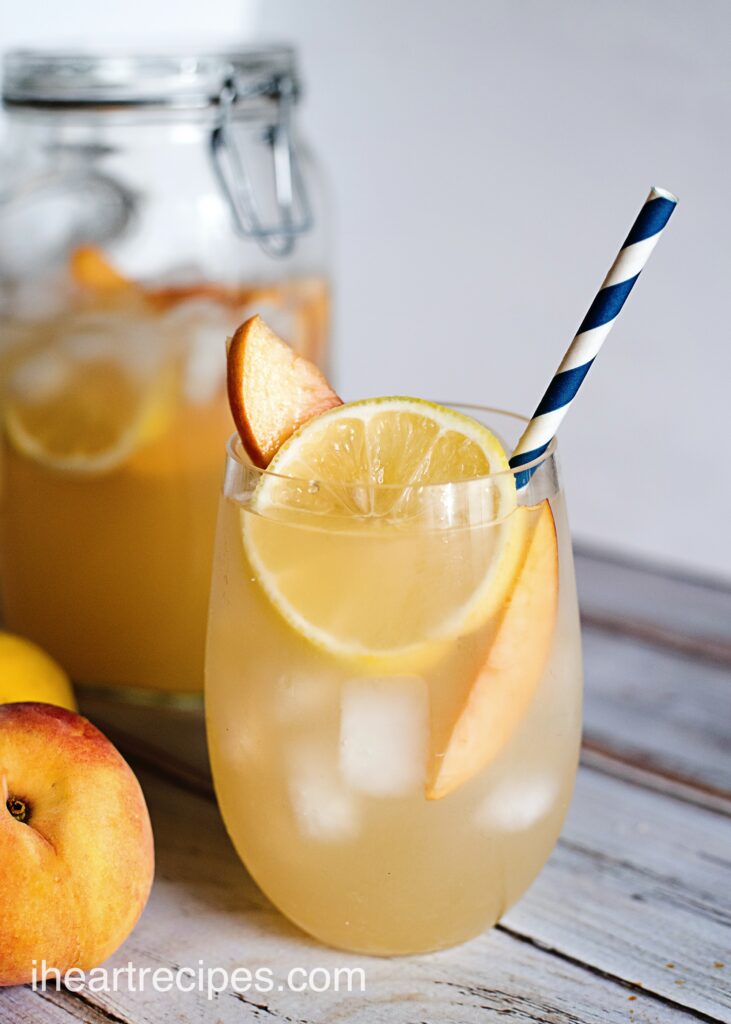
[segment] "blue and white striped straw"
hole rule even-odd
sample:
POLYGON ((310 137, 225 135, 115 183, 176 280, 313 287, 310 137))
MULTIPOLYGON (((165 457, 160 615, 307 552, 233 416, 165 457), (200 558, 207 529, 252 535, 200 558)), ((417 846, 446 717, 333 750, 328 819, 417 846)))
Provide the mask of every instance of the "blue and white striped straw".
MULTIPOLYGON (((514 451, 510 461, 511 468, 517 468, 538 458, 546 451, 595 358, 618 316, 677 204, 677 198, 666 190, 653 187, 604 281, 514 451)), ((516 474, 516 486, 519 490, 526 485, 537 467, 516 474)))

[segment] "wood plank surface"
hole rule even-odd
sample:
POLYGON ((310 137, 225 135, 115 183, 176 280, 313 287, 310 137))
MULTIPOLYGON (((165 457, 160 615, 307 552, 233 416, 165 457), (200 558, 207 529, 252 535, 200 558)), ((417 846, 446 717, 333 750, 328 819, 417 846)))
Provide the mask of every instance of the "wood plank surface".
MULTIPOLYGON (((645 985, 628 984, 573 962, 571 955, 559 957, 505 930, 494 930, 464 946, 440 954, 387 960, 355 956, 327 949, 306 938, 275 911, 248 878, 228 842, 213 802, 147 773, 141 773, 153 817, 157 843, 158 871, 152 899, 138 928, 109 964, 121 967, 131 960, 137 967, 184 966, 271 968, 275 991, 236 995, 228 991, 209 1001, 205 993, 168 994, 124 991, 78 995, 49 991, 43 996, 23 988, 0 993, 0 1020, 5 1024, 54 1024, 76 1019, 95 1024, 152 1024, 281 1020, 325 1024, 340 1021, 368 1024, 383 1022, 466 1024, 490 1021, 605 1024, 638 1021, 677 1023, 708 1018, 683 1008, 686 992, 678 986, 659 998, 646 991, 649 975, 631 978, 645 985), (293 992, 287 988, 287 973, 294 968, 364 968, 366 992, 293 992)), ((523 904, 525 908, 536 901, 532 892, 523 904)), ((518 932, 520 921, 509 921, 508 927, 518 932)))
POLYGON ((731 667, 678 654, 663 647, 585 626, 583 632, 585 675, 584 735, 587 746, 609 753, 619 760, 695 786, 712 794, 731 796, 731 667))
POLYGON ((672 650, 731 665, 731 582, 688 577, 630 560, 626 561, 579 546, 575 558, 580 602, 584 623, 666 646, 672 650))
POLYGON ((731 1020, 731 821, 725 816, 630 784, 585 767, 580 772, 570 813, 555 853, 528 894, 503 920, 507 928, 611 975, 642 984, 645 988, 708 1015, 731 1020))
POLYGON ((495 930, 458 949, 430 956, 379 961, 327 950, 306 938, 276 913, 247 877, 226 838, 212 797, 201 708, 121 706, 95 694, 84 695, 83 708, 140 766, 156 830, 158 872, 152 900, 140 926, 111 963, 145 965, 271 966, 279 990, 243 996, 168 995, 123 991, 111 995, 11 990, 0 992, 0 1024, 81 1020, 94 1024, 156 1024, 252 1020, 400 1022, 544 1021, 548 1022, 731 1021, 731 744, 728 737, 731 718, 731 590, 579 552, 577 562, 583 614, 586 675, 586 747, 572 807, 560 844, 532 889, 495 930), (297 967, 363 966, 367 979, 367 993, 293 993, 286 985, 287 970, 297 967))

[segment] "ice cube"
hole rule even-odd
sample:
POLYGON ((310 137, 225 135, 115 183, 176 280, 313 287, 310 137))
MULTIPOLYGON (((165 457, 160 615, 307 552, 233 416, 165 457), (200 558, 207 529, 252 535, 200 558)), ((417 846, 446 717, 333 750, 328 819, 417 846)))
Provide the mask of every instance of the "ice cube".
POLYGON ((497 830, 515 832, 526 830, 536 824, 549 813, 558 796, 558 783, 544 773, 535 772, 514 778, 503 778, 496 783, 479 806, 476 815, 476 822, 482 828, 489 831, 497 830))
POLYGON ((223 387, 226 371, 225 341, 235 330, 236 319, 229 310, 211 299, 195 298, 177 305, 165 316, 165 325, 185 340, 187 357, 184 386, 185 396, 193 403, 204 404, 212 400, 223 387))
POLYGON ((302 740, 292 747, 288 761, 289 778, 288 783, 290 801, 301 831, 309 838, 321 841, 333 841, 350 839, 357 835, 360 821, 360 810, 357 800, 343 784, 339 776, 336 758, 314 742, 302 740))
POLYGON ((56 342, 65 356, 75 364, 112 360, 129 372, 144 380, 159 367, 166 350, 161 344, 162 335, 154 321, 149 317, 133 311, 120 309, 106 312, 87 311, 68 317, 59 324, 56 342))
POLYGON ((57 351, 46 351, 19 366, 12 375, 10 382, 10 389, 13 395, 23 400, 42 401, 49 398, 63 388, 70 375, 69 363, 57 351))
POLYGON ((14 317, 32 324, 46 319, 61 316, 69 303, 68 285, 61 274, 49 273, 40 277, 34 272, 30 278, 17 283, 10 294, 10 307, 14 317))
POLYGON ((428 735, 428 691, 425 681, 416 675, 379 678, 354 678, 344 683, 341 701, 340 768, 343 779, 353 790, 376 797, 399 797, 419 789, 424 782, 428 735))

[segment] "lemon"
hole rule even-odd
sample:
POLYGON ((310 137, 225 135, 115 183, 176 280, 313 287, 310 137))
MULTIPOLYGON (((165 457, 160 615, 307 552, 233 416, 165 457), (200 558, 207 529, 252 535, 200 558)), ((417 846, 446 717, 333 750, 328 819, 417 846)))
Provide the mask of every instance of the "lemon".
POLYGON ((523 518, 510 515, 516 506, 516 492, 506 453, 495 435, 472 418, 423 400, 399 397, 366 400, 337 407, 308 422, 280 448, 254 492, 250 511, 242 511, 244 544, 252 570, 272 604, 299 634, 330 653, 392 667, 421 653, 436 656, 441 645, 485 621, 500 606, 517 572, 523 544, 523 518))
POLYGON ((34 643, 6 632, 0 632, 0 704, 5 703, 27 701, 48 703, 76 711, 76 705, 71 684, 65 672, 53 659, 34 643))
POLYGON ((23 367, 10 388, 5 411, 6 432, 13 446, 24 455, 50 468, 63 472, 92 475, 108 472, 120 466, 139 448, 162 434, 170 424, 174 406, 171 382, 161 377, 145 383, 140 375, 110 357, 75 361, 54 353, 45 353, 23 367))

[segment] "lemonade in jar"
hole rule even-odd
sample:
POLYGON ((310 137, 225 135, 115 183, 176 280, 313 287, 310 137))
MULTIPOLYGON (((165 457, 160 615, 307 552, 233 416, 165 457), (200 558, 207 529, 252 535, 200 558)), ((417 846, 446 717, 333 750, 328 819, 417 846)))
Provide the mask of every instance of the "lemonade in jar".
POLYGON ((324 365, 329 319, 321 214, 308 159, 301 151, 293 122, 299 89, 292 51, 274 47, 214 54, 116 55, 17 53, 5 58, 3 92, 9 127, 0 198, 0 586, 4 624, 43 645, 80 683, 161 692, 200 691, 216 505, 225 441, 231 430, 225 379, 225 339, 250 312, 263 311, 297 350, 324 365))
POLYGON ((506 454, 525 426, 521 417, 474 407, 445 407, 411 397, 378 398, 342 404, 317 369, 296 356, 257 318, 238 330, 229 349, 229 393, 238 431, 230 441, 219 515, 207 643, 206 716, 214 782, 224 821, 247 868, 269 898, 296 924, 328 944, 367 953, 396 954, 438 949, 466 940, 494 923, 530 884, 554 846, 570 800, 580 743, 582 667, 578 616, 570 539, 553 444, 527 469, 531 481, 518 488, 506 454))

